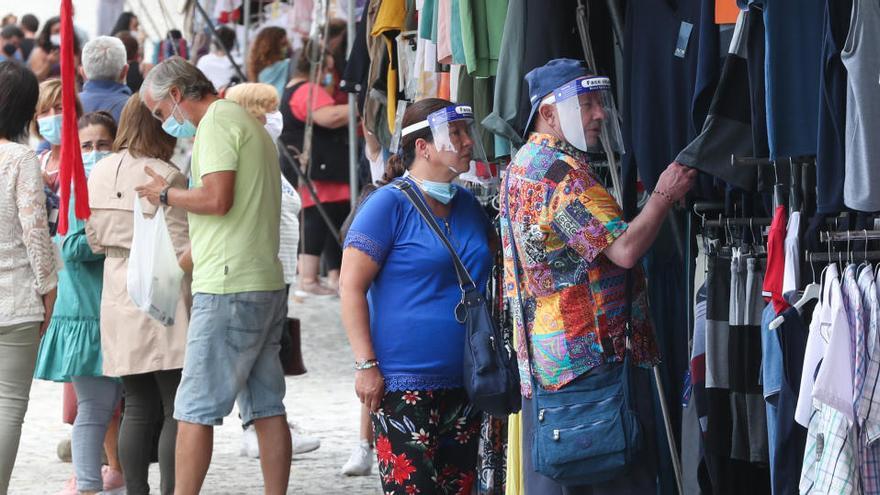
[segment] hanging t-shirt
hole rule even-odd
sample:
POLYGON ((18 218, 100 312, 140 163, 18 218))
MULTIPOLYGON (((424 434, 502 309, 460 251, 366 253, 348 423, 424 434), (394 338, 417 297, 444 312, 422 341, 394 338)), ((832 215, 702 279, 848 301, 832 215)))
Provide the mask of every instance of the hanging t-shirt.
POLYGON ((490 77, 496 75, 497 67, 508 4, 508 0, 460 0, 459 6, 460 12, 461 34, 468 73, 478 77, 490 77))
POLYGON ((880 210, 880 142, 877 132, 880 126, 880 52, 877 48, 880 44, 880 4, 873 0, 854 0, 853 5, 852 20, 848 37, 841 53, 841 58, 848 72, 846 124, 846 169, 844 187, 844 201, 847 207, 860 211, 871 212, 880 210))
POLYGON ((794 303, 797 298, 797 291, 800 285, 800 269, 801 261, 799 232, 800 234, 800 221, 801 213, 798 211, 794 211, 789 218, 786 237, 784 243, 785 258, 782 291, 784 299, 790 303, 794 303))
POLYGON ((763 288, 763 296, 767 302, 772 302, 777 314, 785 310, 788 306, 783 297, 783 289, 785 258, 784 246, 786 235, 786 210, 784 206, 778 206, 771 224, 767 244, 767 268, 764 279, 763 288))
POLYGON ((844 209, 845 155, 847 80, 847 72, 841 60, 841 50, 847 38, 852 10, 852 0, 838 0, 827 3, 825 11, 822 77, 820 81, 820 105, 818 145, 816 161, 816 188, 817 214, 836 214, 844 209))
MULTIPOLYGON (((841 282, 838 278, 832 278, 830 282, 830 309, 828 314, 830 321, 823 321, 823 325, 828 324, 828 330, 829 334, 828 343, 813 389, 813 398, 835 409, 845 416, 852 425, 854 420, 853 399, 854 394, 853 387, 854 379, 853 375, 852 338, 844 303, 841 282)), ((824 335, 824 328, 819 331, 824 335)))
POLYGON ((825 353, 828 339, 831 319, 831 291, 832 281, 838 279, 837 267, 833 264, 829 265, 822 291, 822 298, 814 313, 809 326, 809 334, 805 354, 795 415, 795 420, 801 425, 805 427, 809 426, 811 416, 814 410, 813 399, 813 390, 815 382, 816 373, 825 353))
POLYGON ((451 0, 438 0, 436 12, 438 18, 437 31, 437 42, 438 48, 437 55, 439 63, 449 65, 452 61, 451 30, 452 18, 451 20, 452 9, 451 0))
POLYGON ((767 118, 770 152, 771 158, 809 155, 815 155, 817 147, 818 123, 818 102, 822 44, 821 38, 825 0, 763 0, 764 10, 766 57, 765 61, 767 118))
POLYGON ((740 11, 735 0, 715 0, 715 24, 731 24, 737 22, 737 17, 740 11))

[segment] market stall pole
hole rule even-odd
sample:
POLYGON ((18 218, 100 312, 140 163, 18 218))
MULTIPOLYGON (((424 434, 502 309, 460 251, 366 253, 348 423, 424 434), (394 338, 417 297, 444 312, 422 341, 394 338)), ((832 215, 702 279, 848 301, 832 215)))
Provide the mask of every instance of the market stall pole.
MULTIPOLYGON (((350 192, 351 210, 354 211, 357 205, 358 192, 357 156, 356 152, 357 134, 356 136, 357 120, 357 111, 355 94, 348 92, 348 102, 349 120, 348 127, 349 145, 348 149, 349 153, 349 176, 350 192)), ((350 56, 355 40, 356 33, 355 24, 355 0, 349 0, 347 7, 347 55, 350 56)))
MULTIPOLYGON (((249 52, 247 48, 250 48, 251 26, 251 0, 245 0, 244 5, 244 42, 242 48, 243 52, 246 57, 249 52)), ((247 81, 247 77, 241 80, 243 81, 247 81)))

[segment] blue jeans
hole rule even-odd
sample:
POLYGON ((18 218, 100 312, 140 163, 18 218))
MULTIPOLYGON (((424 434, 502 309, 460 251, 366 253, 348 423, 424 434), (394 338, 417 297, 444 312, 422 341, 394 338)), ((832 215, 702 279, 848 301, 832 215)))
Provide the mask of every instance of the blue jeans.
POLYGON ((114 378, 87 376, 75 376, 71 378, 77 395, 77 413, 72 432, 72 458, 77 480, 77 490, 82 491, 101 491, 103 487, 101 468, 104 438, 110 421, 121 396, 121 383, 114 378))
POLYGON ((285 290, 218 295, 198 293, 194 296, 182 377, 175 403, 175 419, 199 425, 220 425, 237 400, 243 424, 248 425, 258 419, 284 415, 285 380, 279 356, 281 335, 287 311, 287 295, 285 290))

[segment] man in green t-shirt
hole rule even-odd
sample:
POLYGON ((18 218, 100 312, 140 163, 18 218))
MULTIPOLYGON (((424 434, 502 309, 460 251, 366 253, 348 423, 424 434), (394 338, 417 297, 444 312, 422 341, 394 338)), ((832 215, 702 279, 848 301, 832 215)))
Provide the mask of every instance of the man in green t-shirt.
POLYGON ((220 425, 237 399, 243 423, 256 425, 266 494, 286 494, 291 460, 291 439, 284 406, 285 382, 278 354, 287 304, 279 255, 280 177, 276 146, 261 124, 236 103, 218 98, 212 83, 195 66, 176 56, 154 67, 147 76, 140 92, 143 101, 169 134, 179 138, 195 137, 191 170, 191 189, 175 189, 147 168, 152 181, 138 188, 139 194, 155 204, 171 205, 188 210, 193 263, 193 303, 182 379, 176 396, 174 416, 179 423, 176 459, 176 494, 198 494, 210 463, 214 425, 220 425))

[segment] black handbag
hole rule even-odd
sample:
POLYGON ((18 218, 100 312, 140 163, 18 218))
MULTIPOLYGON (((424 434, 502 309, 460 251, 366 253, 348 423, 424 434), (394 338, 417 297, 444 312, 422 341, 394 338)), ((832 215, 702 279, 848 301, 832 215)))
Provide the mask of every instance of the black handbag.
POLYGON ((461 291, 461 300, 455 309, 455 319, 466 326, 463 373, 464 387, 472 404, 478 409, 495 416, 503 417, 518 412, 521 407, 521 401, 518 370, 515 353, 505 342, 498 327, 490 314, 486 299, 470 276, 452 245, 442 231, 422 198, 406 180, 396 180, 392 185, 402 191, 427 223, 440 239, 451 255, 461 291))
MULTIPOLYGON (((534 374, 530 373, 535 421, 533 436, 533 464, 536 471, 563 485, 578 485, 593 484, 611 480, 623 474, 632 463, 641 446, 642 431, 636 414, 631 407, 630 387, 631 361, 630 343, 632 335, 630 319, 631 309, 627 301, 627 318, 626 327, 627 349, 623 363, 609 363, 598 366, 556 391, 543 390, 536 382, 534 374)), ((520 310, 524 307, 520 291, 520 265, 512 224, 508 218, 508 231, 512 252, 515 287, 520 310)), ((504 207, 509 217, 509 181, 505 179, 504 207)), ((534 362, 526 331, 526 346, 530 362, 534 362)), ((631 283, 629 270, 626 279, 628 301, 631 283)))

